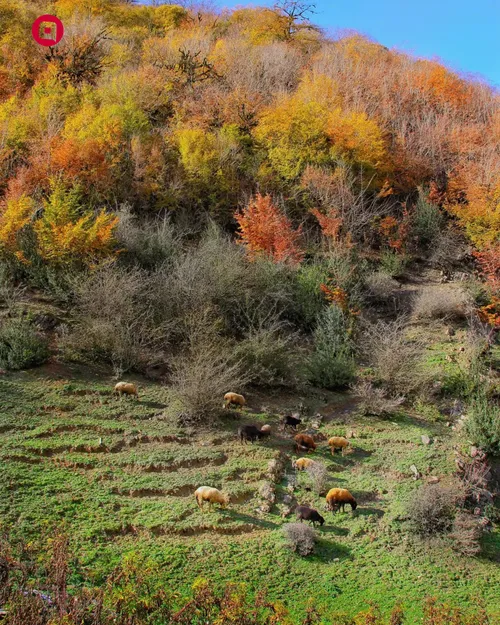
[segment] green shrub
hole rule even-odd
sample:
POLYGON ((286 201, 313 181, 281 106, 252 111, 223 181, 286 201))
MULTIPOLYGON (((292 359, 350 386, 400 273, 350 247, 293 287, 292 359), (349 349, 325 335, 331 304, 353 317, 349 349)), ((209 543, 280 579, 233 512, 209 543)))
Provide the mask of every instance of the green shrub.
POLYGON ((172 224, 167 218, 158 219, 147 222, 138 222, 132 215, 128 207, 124 207, 119 214, 119 222, 116 231, 117 241, 124 250, 120 257, 121 262, 135 263, 144 268, 151 269, 163 263, 171 263, 180 253, 181 241, 172 224))
POLYGON ((306 329, 310 329, 314 324, 318 316, 325 307, 326 303, 325 298, 320 289, 321 284, 326 284, 328 280, 328 273, 326 269, 322 264, 314 264, 302 265, 298 270, 295 277, 294 292, 294 301, 297 307, 297 313, 302 324, 306 329))
POLYGON ((250 382, 257 385, 266 387, 295 385, 299 380, 299 355, 294 335, 279 331, 272 328, 264 328, 252 332, 235 346, 235 356, 237 360, 241 360, 243 368, 247 373, 250 382))
POLYGON ((314 332, 314 350, 308 362, 309 378, 312 383, 325 388, 338 388, 346 386, 353 380, 356 368, 353 350, 353 344, 350 337, 348 319, 338 306, 329 306, 319 317, 317 326, 314 332))
POLYGON ((468 416, 466 422, 466 432, 472 443, 489 453, 496 455, 500 454, 500 404, 492 398, 491 400, 483 390, 479 390, 470 403, 468 416))
POLYGON ((406 255, 392 251, 387 250, 382 253, 380 260, 381 270, 391 277, 394 278, 400 277, 404 272, 409 261, 409 259, 406 255))
POLYGON ((49 355, 48 343, 46 339, 39 334, 36 330, 28 321, 21 319, 12 319, 14 320, 3 321, 0 326, 0 366, 7 369, 16 370, 32 367, 39 365, 46 361, 49 355))
POLYGON ((411 234, 418 242, 419 246, 427 248, 437 240, 443 229, 445 222, 444 216, 439 207, 428 202, 421 192, 413 214, 411 234))

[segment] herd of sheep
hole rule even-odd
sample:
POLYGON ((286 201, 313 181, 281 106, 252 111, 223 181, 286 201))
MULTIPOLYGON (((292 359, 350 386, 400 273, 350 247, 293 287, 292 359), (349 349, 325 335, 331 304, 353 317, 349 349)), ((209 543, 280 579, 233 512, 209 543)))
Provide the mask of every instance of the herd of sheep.
MULTIPOLYGON (((347 489, 339 488, 331 488, 326 495, 326 506, 329 511, 335 512, 341 509, 344 513, 346 504, 351 505, 351 510, 355 510, 357 506, 356 500, 347 489)), ((202 509, 205 501, 210 505, 217 504, 224 509, 230 502, 230 497, 216 488, 201 485, 194 493, 197 504, 202 509)), ((238 430, 238 436, 241 443, 254 442, 269 436, 271 432, 271 425, 264 425, 260 428, 255 425, 241 425, 238 430)), ((304 505, 298 505, 295 509, 296 518, 300 521, 310 521, 314 526, 317 522, 321 526, 325 523, 325 519, 320 515, 318 511, 304 505)), ((298 453, 303 452, 309 453, 315 451, 317 446, 312 436, 304 433, 299 433, 294 436, 295 448, 298 453)), ((137 386, 132 383, 120 382, 115 385, 114 393, 120 396, 127 395, 138 397, 137 386)), ((245 396, 230 392, 225 394, 223 407, 227 408, 233 405, 243 408, 246 404, 245 396)), ((330 438, 327 442, 333 455, 338 449, 343 453, 350 443, 343 437, 336 436, 330 438)), ((282 425, 296 431, 297 426, 301 424, 301 419, 295 416, 286 415, 283 420, 282 425)), ((295 460, 294 465, 297 470, 305 470, 315 463, 311 458, 302 457, 295 460)))

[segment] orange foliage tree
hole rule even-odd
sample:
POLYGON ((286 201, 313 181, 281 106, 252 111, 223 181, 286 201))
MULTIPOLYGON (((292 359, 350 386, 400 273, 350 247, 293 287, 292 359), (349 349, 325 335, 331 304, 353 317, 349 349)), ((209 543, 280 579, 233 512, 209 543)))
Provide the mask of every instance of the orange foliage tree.
POLYGON ((242 211, 236 213, 235 217, 240 229, 239 236, 240 240, 245 246, 251 258, 259 254, 267 255, 275 261, 293 264, 297 264, 302 261, 304 253, 299 244, 299 239, 301 232, 301 227, 294 231, 290 221, 273 202, 271 196, 258 193, 242 211))

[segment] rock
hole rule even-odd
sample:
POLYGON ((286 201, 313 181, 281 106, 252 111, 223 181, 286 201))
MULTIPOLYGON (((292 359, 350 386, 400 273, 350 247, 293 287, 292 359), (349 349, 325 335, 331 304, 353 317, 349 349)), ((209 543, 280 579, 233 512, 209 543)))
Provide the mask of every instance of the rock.
POLYGON ((470 452, 469 452, 471 457, 474 458, 478 456, 479 452, 478 448, 475 446, 471 446, 470 448, 470 452))
POLYGON ((265 514, 270 512, 272 508, 272 504, 269 502, 263 502, 259 508, 258 511, 265 514))
POLYGON ((455 400, 450 410, 450 417, 457 418, 462 416, 464 411, 464 405, 461 401, 457 400, 455 400))
POLYGON ((430 437, 426 435, 422 435, 421 438, 421 440, 424 445, 428 445, 431 443, 431 439, 430 437))
POLYGON ((436 476, 432 476, 427 479, 428 484, 436 484, 440 482, 440 478, 436 476))
POLYGON ((411 465, 410 468, 413 474, 413 478, 416 480, 421 478, 421 473, 420 473, 415 465, 411 465))
POLYGON ((337 557, 333 559, 333 562, 339 562, 340 560, 341 559, 337 557))
POLYGON ((260 487, 259 492, 260 496, 267 502, 274 504, 276 497, 274 485, 268 482, 266 482, 260 487))
POLYGON ((288 495, 284 495, 283 499, 283 503, 287 505, 291 505, 293 501, 293 497, 292 496, 287 494, 288 495))
POLYGON ((292 512, 292 507, 285 507, 281 513, 281 517, 284 518, 288 517, 292 512))

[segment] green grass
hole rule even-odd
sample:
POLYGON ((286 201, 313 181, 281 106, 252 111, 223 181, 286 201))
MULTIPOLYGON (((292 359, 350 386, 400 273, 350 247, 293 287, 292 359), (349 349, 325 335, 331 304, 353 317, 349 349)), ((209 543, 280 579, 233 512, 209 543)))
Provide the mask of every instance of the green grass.
MULTIPOLYGON (((430 594, 465 607, 481 597, 492 616, 500 617, 500 532, 485 535, 483 555, 473 559, 460 557, 443 544, 427 545, 413 537, 402 519, 406 502, 421 482, 413 481, 409 467, 414 463, 425 477, 437 475, 445 482, 454 472, 453 433, 427 408, 389 421, 342 413, 345 396, 316 394, 306 398, 248 396, 252 414, 228 415, 217 429, 180 427, 172 417, 168 389, 141 381, 141 401, 111 396, 112 379, 76 370, 62 373, 46 367, 37 371, 9 374, 0 378, 0 528, 28 540, 39 538, 43 529, 61 523, 68 531, 79 564, 99 583, 127 551, 142 551, 162 564, 168 586, 186 594, 197 576, 223 581, 246 581, 251 589, 266 588, 272 598, 284 600, 294 614, 300 614, 311 596, 327 611, 359 612, 374 600, 386 611, 401 599, 414 623, 419 618, 423 599, 430 594), (288 551, 280 529, 283 524, 279 505, 289 478, 293 477, 291 436, 279 433, 263 443, 241 446, 235 436, 240 422, 276 423, 276 417, 262 412, 262 404, 277 412, 279 407, 295 405, 302 400, 311 408, 333 416, 322 428, 326 435, 354 433, 352 454, 332 456, 324 443, 314 456, 328 465, 332 486, 348 487, 360 504, 355 514, 324 513, 328 522, 319 532, 318 553, 305 559, 288 551), (269 514, 258 514, 259 488, 266 479, 266 468, 278 448, 290 454, 284 481, 278 488, 278 503, 269 514), (211 485, 228 491, 234 500, 228 510, 199 511, 192 494, 199 485, 211 485), (422 433, 434 438, 430 446, 421 443, 422 433)), ((324 499, 304 489, 305 477, 299 474, 296 498, 324 512, 324 499)))

